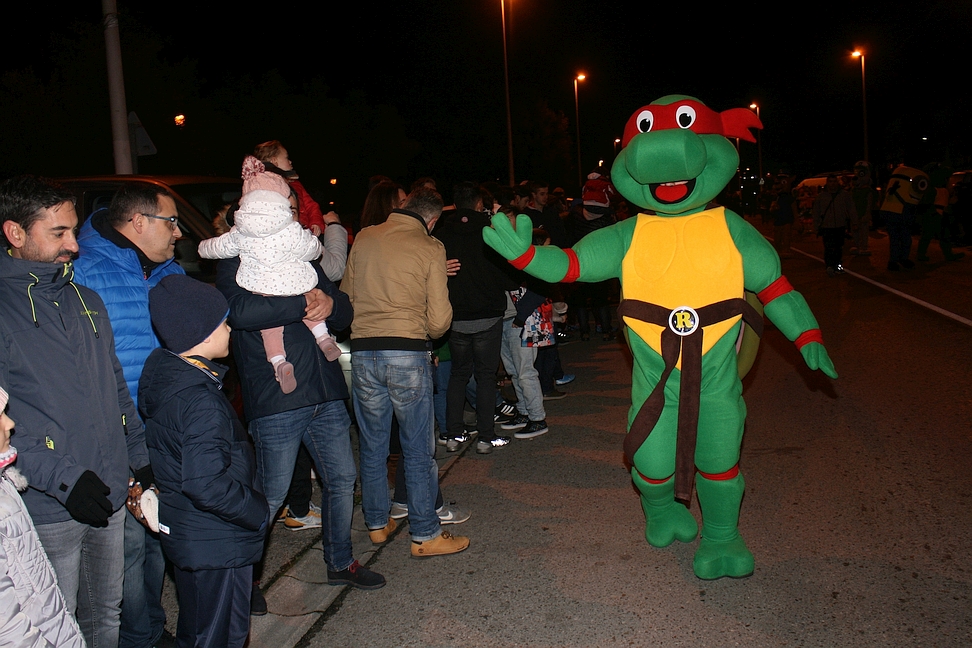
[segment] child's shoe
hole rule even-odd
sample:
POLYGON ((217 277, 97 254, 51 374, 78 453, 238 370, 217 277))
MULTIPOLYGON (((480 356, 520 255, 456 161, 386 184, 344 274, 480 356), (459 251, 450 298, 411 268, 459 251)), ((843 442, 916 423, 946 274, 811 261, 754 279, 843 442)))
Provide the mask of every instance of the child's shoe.
POLYGON ((280 384, 281 389, 284 394, 292 393, 296 388, 297 384, 294 374, 294 366, 285 360, 275 364, 274 367, 275 378, 280 384))
POLYGON ((317 342, 319 347, 328 361, 332 361, 336 360, 341 356, 342 352, 333 338, 328 335, 317 339, 317 342))

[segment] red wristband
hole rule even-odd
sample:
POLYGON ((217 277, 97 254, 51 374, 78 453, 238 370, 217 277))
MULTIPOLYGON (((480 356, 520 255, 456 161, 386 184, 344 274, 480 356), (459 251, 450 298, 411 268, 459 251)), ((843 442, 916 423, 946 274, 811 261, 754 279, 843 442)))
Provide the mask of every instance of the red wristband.
POLYGON ((564 251, 568 258, 568 268, 565 276, 561 281, 564 283, 571 283, 576 281, 579 276, 580 272, 579 260, 576 253, 573 249, 565 249, 564 251))
POLYGON ((526 252, 517 258, 509 261, 512 266, 519 270, 523 270, 534 258, 536 250, 534 245, 531 245, 526 252))
POLYGON ((822 335, 820 329, 811 329, 804 332, 795 339, 794 343, 798 350, 807 344, 814 342, 823 343, 822 335))
POLYGON ((794 289, 785 276, 781 276, 764 289, 757 294, 758 299, 764 306, 778 297, 791 291, 794 289))

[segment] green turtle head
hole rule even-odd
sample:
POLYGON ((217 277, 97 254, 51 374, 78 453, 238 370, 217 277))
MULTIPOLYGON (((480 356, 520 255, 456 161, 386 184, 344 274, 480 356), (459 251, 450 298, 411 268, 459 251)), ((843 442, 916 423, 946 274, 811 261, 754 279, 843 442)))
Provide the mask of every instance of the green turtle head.
POLYGON ((635 111, 625 128, 621 151, 612 166, 612 181, 620 193, 632 203, 660 214, 678 215, 700 210, 724 188, 736 171, 739 161, 737 152, 727 136, 753 140, 748 128, 762 128, 755 114, 745 109, 734 109, 719 113, 710 109, 697 99, 682 95, 667 95, 635 111))

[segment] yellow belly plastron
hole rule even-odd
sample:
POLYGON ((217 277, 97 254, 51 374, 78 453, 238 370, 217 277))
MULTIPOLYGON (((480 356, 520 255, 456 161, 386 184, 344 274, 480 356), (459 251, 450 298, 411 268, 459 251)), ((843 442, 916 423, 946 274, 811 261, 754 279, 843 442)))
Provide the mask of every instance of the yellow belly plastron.
MULTIPOLYGON (((744 280, 742 258, 731 237, 722 206, 687 216, 667 217, 639 214, 630 245, 622 263, 623 298, 639 300, 672 309, 682 306, 697 308, 727 299, 744 297, 744 280)), ((661 326, 625 317, 624 322, 654 350, 661 354, 661 326)), ((706 352, 739 321, 740 315, 705 328, 702 353, 706 352)), ((681 356, 676 366, 681 370, 681 356)))

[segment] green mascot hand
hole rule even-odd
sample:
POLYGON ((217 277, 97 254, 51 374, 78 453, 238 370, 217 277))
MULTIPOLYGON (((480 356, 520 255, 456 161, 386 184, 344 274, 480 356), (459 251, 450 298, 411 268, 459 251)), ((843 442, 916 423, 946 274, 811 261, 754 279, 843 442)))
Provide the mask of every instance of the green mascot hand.
POLYGON ((492 217, 491 221, 492 227, 483 227, 483 237, 485 242, 507 260, 513 260, 523 255, 531 247, 533 227, 531 220, 528 216, 522 214, 516 217, 516 228, 514 229, 508 217, 503 212, 492 217))
POLYGON ((820 370, 832 379, 837 379, 838 375, 831 359, 828 353, 823 345, 817 342, 811 342, 802 347, 800 351, 803 356, 808 367, 813 370, 820 370))

